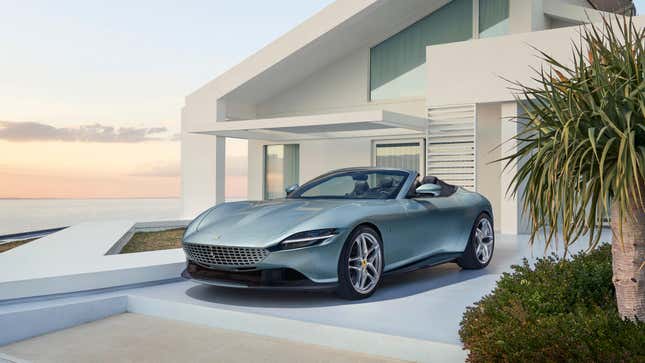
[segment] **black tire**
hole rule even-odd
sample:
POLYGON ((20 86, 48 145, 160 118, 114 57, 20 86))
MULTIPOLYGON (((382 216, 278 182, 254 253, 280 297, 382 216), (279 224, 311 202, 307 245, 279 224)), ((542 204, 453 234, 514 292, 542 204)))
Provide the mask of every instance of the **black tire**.
POLYGON ((486 267, 491 261, 493 256, 495 239, 494 236, 494 227, 492 218, 486 213, 482 213, 476 219, 471 231, 467 246, 462 256, 456 260, 457 264, 464 269, 481 269, 486 267), (492 235, 492 239, 490 242, 490 251, 487 259, 484 262, 478 255, 477 249, 479 243, 475 232, 482 222, 482 220, 487 220, 490 227, 490 232, 492 235))
POLYGON ((382 273, 384 265, 383 250, 383 245, 379 233, 369 226, 359 226, 351 233, 345 242, 338 261, 338 276, 339 282, 336 293, 339 297, 350 300, 358 300, 370 297, 377 289, 382 279, 382 273), (363 233, 368 233, 377 241, 380 249, 380 265, 377 283, 367 292, 359 292, 351 282, 349 266, 349 259, 354 240, 363 233))

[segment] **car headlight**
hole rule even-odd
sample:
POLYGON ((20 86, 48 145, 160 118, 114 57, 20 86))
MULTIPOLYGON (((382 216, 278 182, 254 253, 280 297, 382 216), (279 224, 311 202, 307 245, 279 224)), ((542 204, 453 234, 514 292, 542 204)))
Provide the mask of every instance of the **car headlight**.
POLYGON ((317 244, 321 244, 328 239, 338 234, 338 230, 333 228, 329 228, 327 229, 323 229, 300 232, 292 235, 283 240, 278 246, 282 249, 292 249, 312 246, 317 244))

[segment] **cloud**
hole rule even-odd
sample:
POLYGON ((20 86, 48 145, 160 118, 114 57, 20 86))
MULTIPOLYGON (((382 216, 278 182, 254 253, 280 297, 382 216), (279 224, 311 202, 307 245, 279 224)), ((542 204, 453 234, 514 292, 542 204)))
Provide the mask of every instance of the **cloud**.
POLYGON ((134 143, 147 141, 164 139, 158 135, 168 132, 167 128, 163 127, 140 128, 132 127, 122 127, 116 128, 112 126, 106 126, 98 123, 73 127, 66 127, 60 128, 45 124, 36 122, 14 122, 0 121, 0 139, 17 142, 44 141, 87 142, 114 143, 134 143))

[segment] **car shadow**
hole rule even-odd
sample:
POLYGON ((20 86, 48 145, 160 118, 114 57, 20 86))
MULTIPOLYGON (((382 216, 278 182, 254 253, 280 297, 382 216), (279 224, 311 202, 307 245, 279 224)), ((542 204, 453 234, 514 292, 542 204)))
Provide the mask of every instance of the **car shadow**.
POLYGON ((486 269, 480 270, 463 270, 455 264, 451 263, 397 275, 385 276, 377 291, 369 298, 363 300, 353 301, 343 300, 330 292, 314 291, 275 291, 229 288, 206 285, 196 285, 186 289, 186 294, 191 298, 211 303, 244 307, 277 308, 309 308, 356 304, 362 304, 404 298, 429 292, 447 286, 457 284, 492 273, 486 269))

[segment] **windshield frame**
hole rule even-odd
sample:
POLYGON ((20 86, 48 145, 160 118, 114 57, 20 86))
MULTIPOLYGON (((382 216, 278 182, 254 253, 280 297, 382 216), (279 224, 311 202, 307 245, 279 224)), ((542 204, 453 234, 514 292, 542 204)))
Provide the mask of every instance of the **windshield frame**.
POLYGON ((322 200, 385 200, 400 199, 406 195, 412 181, 416 176, 416 172, 400 169, 376 168, 356 168, 354 169, 343 169, 330 172, 317 177, 300 186, 286 197, 289 199, 313 200, 317 199, 322 200), (369 173, 367 174, 382 173, 403 176, 403 180, 392 194, 386 198, 365 198, 355 197, 333 196, 323 196, 303 197, 302 194, 315 187, 333 178, 351 175, 357 173, 369 173))

